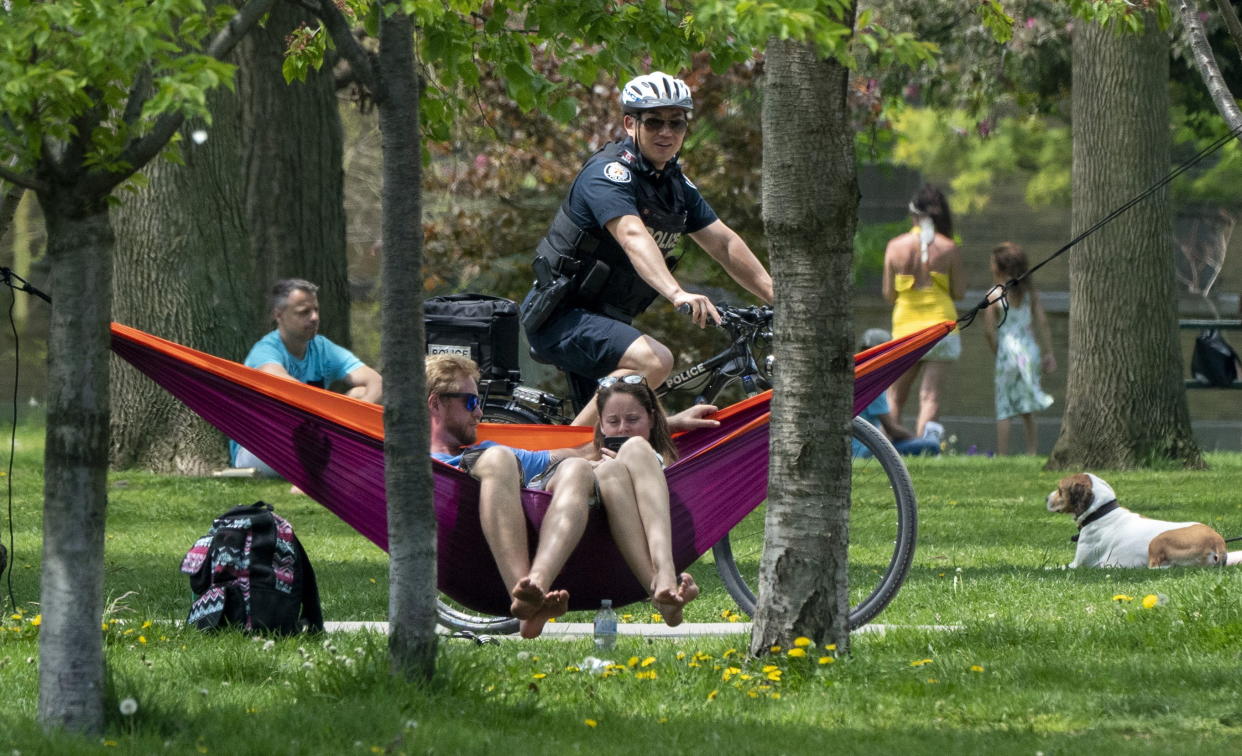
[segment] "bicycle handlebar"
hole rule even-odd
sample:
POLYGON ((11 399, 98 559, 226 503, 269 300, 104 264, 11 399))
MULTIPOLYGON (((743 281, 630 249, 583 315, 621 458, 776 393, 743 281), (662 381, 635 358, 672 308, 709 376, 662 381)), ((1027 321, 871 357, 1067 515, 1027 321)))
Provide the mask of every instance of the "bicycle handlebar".
MULTIPOLYGON (((770 323, 773 313, 772 307, 765 305, 760 305, 741 307, 715 303, 715 307, 721 318, 720 327, 728 327, 734 325, 745 325, 758 326, 770 323)), ((689 315, 691 311, 689 305, 684 304, 676 307, 676 311, 684 315, 689 315)))

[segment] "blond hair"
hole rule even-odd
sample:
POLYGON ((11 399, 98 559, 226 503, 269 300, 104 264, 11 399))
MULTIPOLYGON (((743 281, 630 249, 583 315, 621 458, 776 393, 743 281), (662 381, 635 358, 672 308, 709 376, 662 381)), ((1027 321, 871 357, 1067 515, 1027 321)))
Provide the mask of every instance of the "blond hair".
POLYGON ((458 390, 460 382, 468 378, 477 381, 480 375, 477 365, 473 360, 458 354, 438 354, 429 356, 425 360, 426 384, 428 395, 454 392, 458 390))

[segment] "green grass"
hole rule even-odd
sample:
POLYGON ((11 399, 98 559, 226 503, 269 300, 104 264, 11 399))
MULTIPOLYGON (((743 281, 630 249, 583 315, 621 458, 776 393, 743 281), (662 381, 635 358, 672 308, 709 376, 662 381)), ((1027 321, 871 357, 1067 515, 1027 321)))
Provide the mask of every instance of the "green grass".
MULTIPOLYGON (((713 749, 732 754, 825 751, 852 753, 1078 753, 1104 749, 1125 753, 1234 753, 1242 732, 1242 570, 1064 570, 1072 555, 1072 521, 1046 512, 1042 501, 1057 479, 1034 458, 951 457, 909 461, 920 502, 920 545, 909 581, 878 621, 891 627, 885 634, 856 634, 850 657, 814 648, 806 658, 745 659, 746 637, 675 641, 622 638, 608 657, 620 665, 604 677, 576 670, 594 650, 588 641, 515 641, 489 646, 445 639, 435 682, 415 686, 395 682, 387 673, 384 639, 363 633, 294 639, 272 641, 233 634, 204 635, 176 627, 188 607, 188 580, 176 569, 184 552, 220 511, 261 497, 292 521, 315 563, 328 620, 380 620, 386 617, 386 556, 313 502, 289 495, 285 484, 116 473, 111 476, 106 591, 117 605, 106 633, 110 682, 109 726, 103 742, 42 734, 37 725, 37 614, 42 479, 39 431, 22 428, 13 479, 16 552, 13 591, 26 613, 0 630, 0 745, 31 753, 455 753, 577 751, 644 753, 713 749), (122 717, 116 703, 132 696, 138 713, 122 717), (1160 606, 1142 608, 1146 595, 1162 596, 1160 606), (961 626, 952 632, 919 628, 934 624, 961 626)), ((1242 535, 1242 455, 1210 455, 1210 471, 1102 472, 1127 506, 1155 518, 1204 520, 1228 536, 1242 535)), ((689 615, 692 621, 715 621, 731 604, 705 563, 691 569, 710 590, 689 615)), ((631 607, 634 618, 649 622, 646 609, 631 607)))

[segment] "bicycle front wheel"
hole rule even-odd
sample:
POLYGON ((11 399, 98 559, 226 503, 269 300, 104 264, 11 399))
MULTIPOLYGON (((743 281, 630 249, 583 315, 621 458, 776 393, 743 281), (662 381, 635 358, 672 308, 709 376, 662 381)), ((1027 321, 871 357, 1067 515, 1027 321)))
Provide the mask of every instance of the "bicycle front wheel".
MULTIPOLYGON (((905 579, 914 555, 917 527, 916 497, 910 476, 901 458, 887 438, 868 422, 855 417, 852 429, 853 436, 871 455, 852 459, 851 502, 849 515, 848 576, 850 604, 849 628, 854 629, 867 624, 893 600, 905 579)), ((717 570, 728 591, 743 612, 752 616, 755 610, 760 558, 763 546, 763 507, 750 514, 713 547, 717 570)))

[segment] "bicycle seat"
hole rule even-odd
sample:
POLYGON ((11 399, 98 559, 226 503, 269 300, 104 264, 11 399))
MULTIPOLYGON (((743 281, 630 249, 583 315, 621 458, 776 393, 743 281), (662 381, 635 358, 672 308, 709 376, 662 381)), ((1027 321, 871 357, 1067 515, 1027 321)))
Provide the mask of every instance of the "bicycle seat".
POLYGON ((535 348, 532 345, 529 349, 529 355, 532 360, 541 364, 550 365, 554 365, 553 362, 537 352, 535 348))

